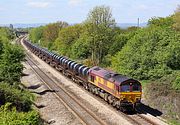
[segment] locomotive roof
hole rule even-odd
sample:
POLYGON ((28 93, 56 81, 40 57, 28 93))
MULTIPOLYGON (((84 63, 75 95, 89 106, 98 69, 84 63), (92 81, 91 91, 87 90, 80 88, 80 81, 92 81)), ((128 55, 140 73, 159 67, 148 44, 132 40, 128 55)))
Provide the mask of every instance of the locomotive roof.
POLYGON ((119 85, 124 82, 126 81, 130 81, 128 80, 139 82, 137 80, 130 78, 128 78, 128 77, 121 74, 118 74, 112 71, 106 70, 97 66, 94 67, 93 66, 90 70, 90 74, 91 73, 95 75, 97 75, 105 79, 106 80, 110 81, 118 85, 119 85))

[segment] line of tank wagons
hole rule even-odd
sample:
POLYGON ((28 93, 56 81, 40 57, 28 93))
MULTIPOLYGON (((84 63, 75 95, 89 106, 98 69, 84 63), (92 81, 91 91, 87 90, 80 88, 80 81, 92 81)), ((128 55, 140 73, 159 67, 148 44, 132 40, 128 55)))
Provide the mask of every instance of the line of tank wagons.
POLYGON ((86 89, 94 94, 98 95, 104 99, 106 101, 111 104, 118 109, 123 110, 124 110, 124 107, 132 107, 134 108, 136 104, 140 102, 142 93, 141 92, 141 84, 136 80, 128 78, 125 76, 118 74, 115 73, 96 66, 91 68, 88 67, 84 65, 76 63, 76 62, 71 60, 64 56, 60 56, 52 52, 49 52, 47 49, 39 47, 27 41, 24 41, 24 43, 28 48, 28 49, 36 55, 47 63, 61 72, 66 76, 70 77, 71 79, 77 83, 81 84, 86 89), (124 91, 125 92, 121 92, 121 90, 120 86, 123 85, 127 85, 131 84, 135 84, 137 89, 137 92, 132 92, 132 90, 128 92, 124 91))

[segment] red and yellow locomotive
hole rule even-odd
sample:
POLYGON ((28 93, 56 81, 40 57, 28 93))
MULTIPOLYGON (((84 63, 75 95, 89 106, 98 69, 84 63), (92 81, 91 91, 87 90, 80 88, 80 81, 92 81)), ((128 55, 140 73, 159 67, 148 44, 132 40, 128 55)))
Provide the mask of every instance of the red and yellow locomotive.
MULTIPOLYGON (((134 107, 137 103, 140 103, 142 93, 140 81, 139 83, 137 80, 131 79, 127 77, 120 74, 116 74, 115 72, 109 71, 102 68, 96 66, 96 67, 91 68, 89 71, 89 80, 88 78, 89 83, 90 83, 100 88, 99 95, 114 106, 115 106, 118 108, 120 108, 124 106, 130 106, 134 107), (104 91, 106 92, 103 92, 104 91)), ((98 93, 97 91, 96 93, 98 93)))

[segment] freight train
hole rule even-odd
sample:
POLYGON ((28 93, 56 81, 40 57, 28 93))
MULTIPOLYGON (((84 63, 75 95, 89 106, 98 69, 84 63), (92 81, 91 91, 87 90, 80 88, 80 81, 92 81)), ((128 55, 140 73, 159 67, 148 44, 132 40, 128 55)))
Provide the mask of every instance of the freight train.
POLYGON ((67 57, 59 55, 55 53, 51 52, 44 48, 42 48, 28 41, 24 41, 24 43, 32 53, 33 53, 56 69, 61 72, 66 76, 67 76, 77 83, 81 84, 85 89, 93 93, 94 94, 99 96, 113 106, 122 111, 124 111, 128 109, 135 109, 136 105, 140 103, 141 102, 142 90, 141 84, 140 82, 136 80, 120 74, 118 74, 112 71, 107 70, 97 66, 95 66, 91 68, 86 66, 82 64, 80 64, 72 60, 67 57))

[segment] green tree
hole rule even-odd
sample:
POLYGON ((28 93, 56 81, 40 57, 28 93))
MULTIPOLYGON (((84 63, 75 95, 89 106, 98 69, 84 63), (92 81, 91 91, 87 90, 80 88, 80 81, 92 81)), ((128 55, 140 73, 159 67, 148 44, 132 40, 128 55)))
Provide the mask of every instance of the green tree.
POLYGON ((82 34, 80 38, 76 40, 74 44, 72 46, 72 57, 76 59, 87 59, 90 55, 90 51, 89 46, 90 48, 89 39, 89 38, 87 34, 82 34))
POLYGON ((174 28, 178 31, 180 31, 180 5, 178 5, 178 8, 177 8, 173 17, 174 22, 175 22, 173 25, 174 28))
POLYGON ((114 36, 112 45, 110 46, 109 53, 111 55, 113 55, 120 51, 125 44, 126 44, 130 37, 129 38, 129 34, 118 34, 114 36))
POLYGON ((23 61, 25 56, 23 51, 19 46, 10 44, 11 43, 6 43, 5 45, 4 43, 3 54, 1 55, 0 66, 0 81, 5 81, 9 83, 18 82, 20 81, 20 78, 22 74, 23 66, 21 63, 21 61, 23 61))
POLYGON ((69 56, 70 57, 72 53, 71 51, 71 47, 75 42, 76 40, 80 38, 80 36, 83 31, 83 26, 79 24, 73 26, 69 26, 60 30, 58 37, 55 42, 53 46, 54 46, 53 50, 54 49, 58 50, 59 53, 63 55, 69 56))
POLYGON ((112 15, 110 8, 105 6, 98 6, 94 8, 89 12, 86 22, 87 31, 89 35, 91 40, 90 42, 91 58, 94 64, 95 65, 96 65, 100 64, 103 58, 108 52, 109 45, 111 44, 111 41, 114 35, 113 30, 113 29, 115 26, 115 21, 112 15))
POLYGON ((148 20, 148 25, 153 26, 151 25, 155 26, 159 26, 164 28, 171 27, 172 27, 172 26, 174 23, 172 16, 170 16, 165 18, 161 17, 154 17, 148 20))
POLYGON ((29 36, 31 40, 33 43, 37 43, 41 41, 42 41, 43 37, 43 33, 44 27, 42 26, 40 27, 34 28, 30 30, 30 35, 29 36))
POLYGON ((1 39, 0 40, 0 58, 1 60, 1 55, 3 52, 3 43, 1 39))
POLYGON ((58 23, 54 23, 46 25, 43 32, 43 42, 44 40, 43 46, 50 48, 52 47, 53 43, 53 41, 54 43, 57 38, 58 38, 58 34, 60 30, 61 29, 66 27, 69 25, 65 22, 56 22, 58 23))
POLYGON ((172 72, 172 70, 178 70, 180 65, 179 64, 179 58, 180 48, 179 33, 176 32, 171 30, 171 29, 154 26, 152 26, 147 28, 139 30, 136 33, 127 43, 120 52, 118 52, 112 61, 112 65, 113 69, 123 74, 129 75, 136 78, 143 79, 157 79, 172 72))
POLYGON ((102 5, 103 6, 97 6, 92 9, 88 14, 87 20, 86 21, 91 24, 95 24, 93 25, 98 26, 102 25, 109 28, 110 27, 114 27, 115 25, 115 20, 112 16, 112 13, 110 7, 102 5))
POLYGON ((7 28, 1 28, 0 26, 0 40, 4 42, 8 42, 10 40, 14 38, 14 34, 7 28))
POLYGON ((175 79, 172 83, 172 87, 177 90, 180 90, 180 72, 175 72, 176 79, 175 77, 175 79))

